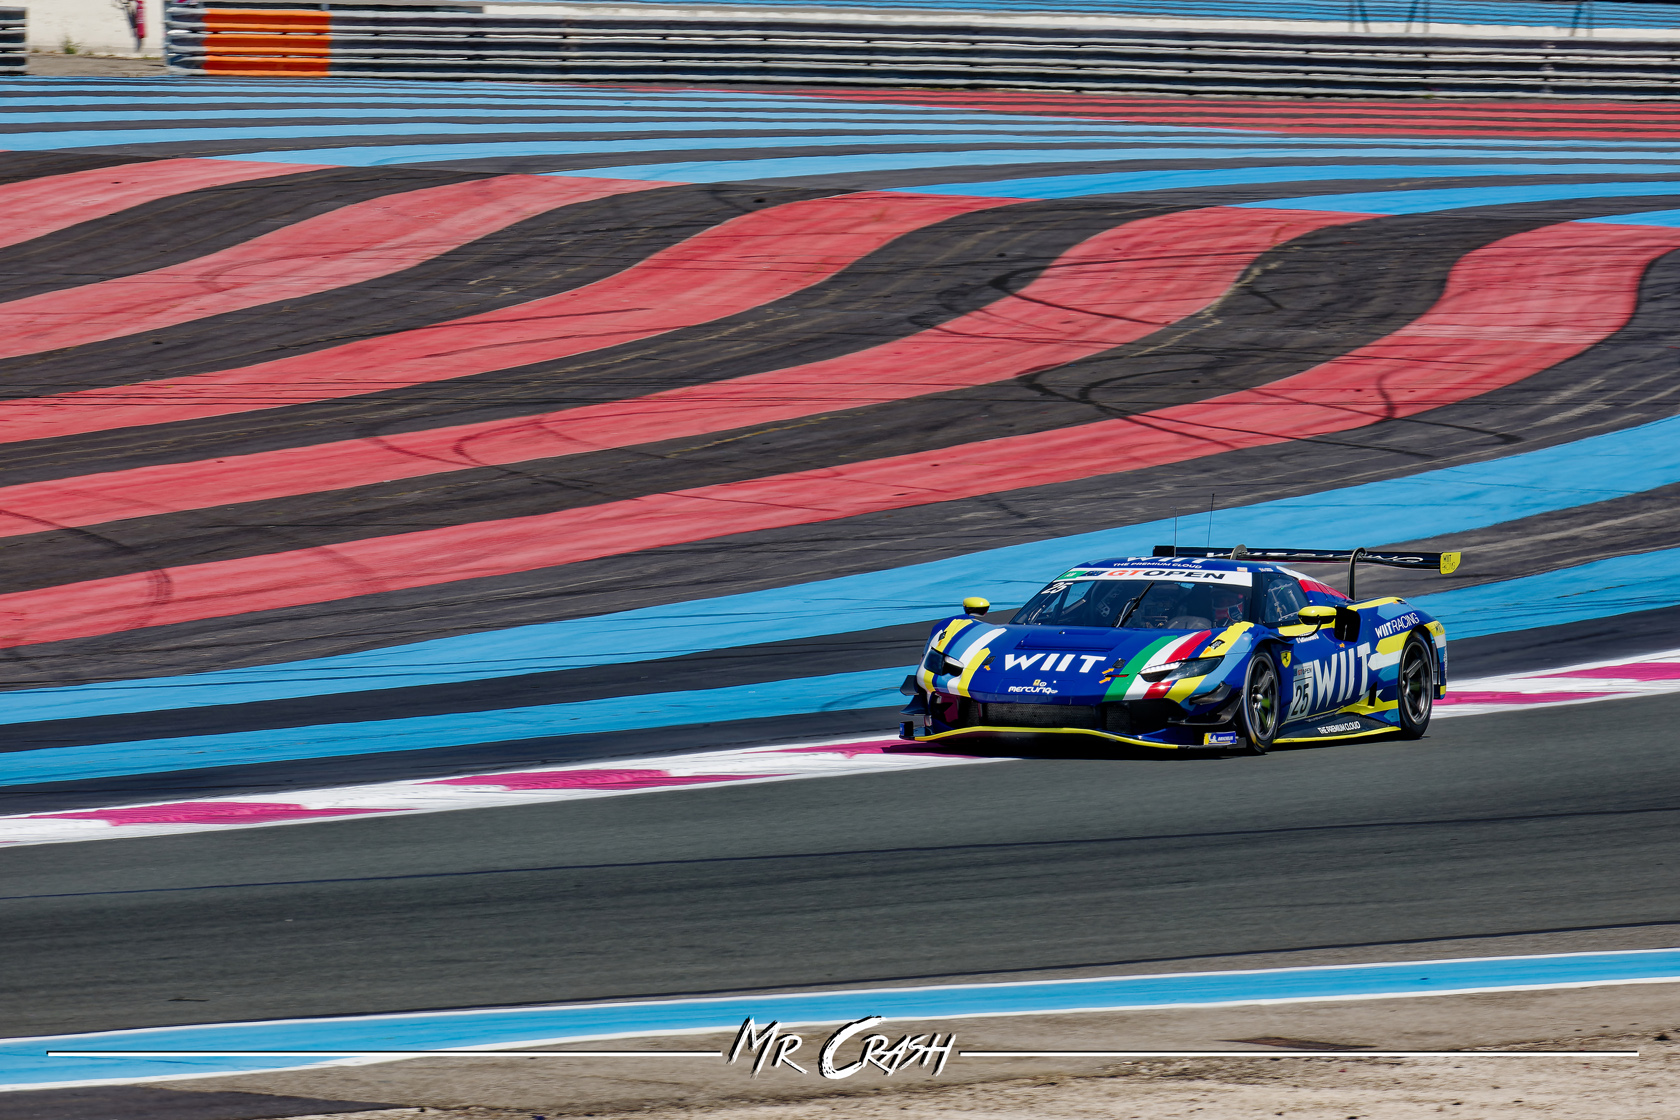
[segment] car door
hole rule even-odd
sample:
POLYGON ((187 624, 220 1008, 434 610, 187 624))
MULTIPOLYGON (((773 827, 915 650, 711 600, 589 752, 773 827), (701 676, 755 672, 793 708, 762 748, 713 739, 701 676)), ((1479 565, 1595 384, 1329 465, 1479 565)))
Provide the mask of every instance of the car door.
POLYGON ((1284 573, 1266 573, 1262 623, 1275 628, 1292 642, 1283 676, 1291 683, 1292 691, 1286 722, 1307 718, 1336 710, 1356 698, 1361 686, 1359 665, 1350 643, 1338 640, 1332 627, 1311 630, 1294 622, 1299 611, 1310 604, 1307 595, 1296 579, 1284 573))

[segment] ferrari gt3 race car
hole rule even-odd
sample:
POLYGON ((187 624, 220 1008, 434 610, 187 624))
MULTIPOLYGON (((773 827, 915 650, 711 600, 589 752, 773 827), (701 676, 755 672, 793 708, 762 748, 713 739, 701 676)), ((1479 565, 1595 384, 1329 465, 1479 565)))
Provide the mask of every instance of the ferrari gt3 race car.
POLYGON ((1449 573, 1458 567, 1460 554, 1162 546, 1150 558, 1123 557, 1082 564, 1060 575, 1021 607, 1006 626, 986 623, 987 600, 965 599, 965 613, 935 623, 920 665, 901 687, 912 700, 902 711, 901 737, 924 743, 1068 736, 1169 749, 1207 748, 1265 753, 1273 744, 1361 738, 1387 734, 1421 737, 1447 681, 1445 626, 1396 596, 1358 601, 1285 565, 1347 562, 1351 593, 1359 563, 1449 573))

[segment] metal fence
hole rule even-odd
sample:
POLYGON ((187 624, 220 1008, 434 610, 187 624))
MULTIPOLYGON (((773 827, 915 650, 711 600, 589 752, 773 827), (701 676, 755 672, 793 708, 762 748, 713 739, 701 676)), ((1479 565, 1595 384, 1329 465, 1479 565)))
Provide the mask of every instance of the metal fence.
POLYGON ((17 7, 0 7, 0 75, 26 73, 28 56, 26 41, 26 9, 17 7))
POLYGON ((1366 33, 1327 23, 1322 31, 1231 31, 1211 21, 1203 28, 1146 29, 1015 16, 1006 25, 944 13, 898 11, 887 21, 877 11, 698 8, 573 8, 549 14, 511 14, 466 4, 303 4, 281 0, 184 0, 167 7, 166 52, 173 73, 199 74, 725 83, 1023 89, 1107 92, 1453 97, 1680 98, 1680 39, 1592 37, 1366 33))

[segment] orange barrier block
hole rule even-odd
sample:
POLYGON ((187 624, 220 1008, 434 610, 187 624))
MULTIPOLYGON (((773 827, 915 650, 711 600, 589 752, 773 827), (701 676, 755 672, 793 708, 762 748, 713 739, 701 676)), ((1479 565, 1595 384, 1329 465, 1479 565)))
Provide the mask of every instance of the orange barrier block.
POLYGON ((328 74, 330 50, 330 13, 318 10, 275 11, 269 10, 212 9, 205 12, 206 34, 205 69, 210 72, 251 76, 275 75, 302 76, 328 74))

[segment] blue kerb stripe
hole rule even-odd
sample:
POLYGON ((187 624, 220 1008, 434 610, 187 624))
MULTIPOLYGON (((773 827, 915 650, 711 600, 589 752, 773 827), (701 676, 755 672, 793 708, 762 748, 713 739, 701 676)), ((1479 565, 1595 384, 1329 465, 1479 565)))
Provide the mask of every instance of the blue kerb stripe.
POLYGON ((1643 195, 1666 195, 1680 193, 1680 184, 1669 180, 1625 183, 1539 184, 1320 195, 1238 204, 1256 208, 1340 211, 1389 215, 1415 214, 1461 208, 1586 198, 1631 197, 1643 195))
MULTIPOLYGON (((0 724, 220 705, 494 678, 606 664, 621 664, 746 645, 853 632, 931 620, 953 612, 963 595, 982 594, 1000 608, 1018 605, 1066 564, 1100 556, 1142 554, 1172 539, 1173 522, 1164 520, 988 550, 922 564, 747 593, 434 640, 344 655, 199 674, 0 693, 0 724)), ((1355 547, 1459 532, 1624 496, 1680 482, 1680 417, 1541 450, 1401 478, 1218 512, 1215 535, 1231 541, 1276 541, 1282 525, 1289 536, 1325 547, 1355 547)))
POLYGON ((1648 950, 1092 978, 1084 979, 536 1007, 188 1026, 0 1040, 0 1087, 39 1086, 98 1080, 136 1080, 307 1067, 307 1058, 48 1058, 48 1050, 353 1050, 500 1047, 680 1032, 732 1032, 747 1018, 795 1027, 842 1023, 877 1014, 893 1021, 1432 996, 1502 990, 1536 990, 1680 980, 1680 949, 1648 950))
MULTIPOLYGON (((1446 165, 1422 164, 1377 165, 1363 164, 1286 166, 1094 174, 1029 178, 978 183, 955 183, 892 189, 906 193, 1030 199, 1055 199, 1152 190, 1315 180, 1436 178, 1478 176, 1648 174, 1651 168, 1638 165, 1550 164, 1540 166, 1505 164, 1446 165)), ((644 174, 631 177, 660 178, 644 174)), ((1248 203, 1253 208, 1267 203, 1248 203)))
POLYGON ((1680 226, 1680 210, 1663 210, 1583 219, 1587 222, 1621 225, 1635 225, 1673 227, 1680 226))

